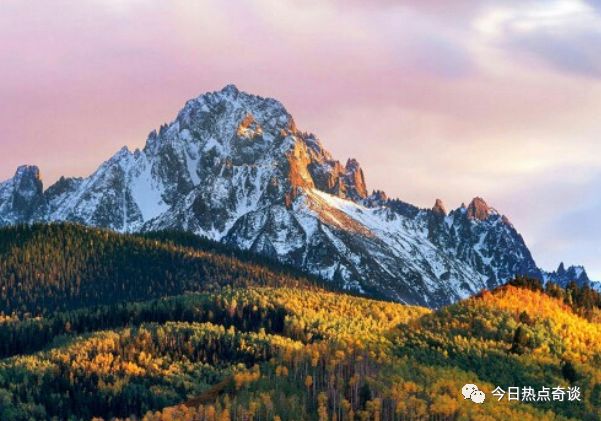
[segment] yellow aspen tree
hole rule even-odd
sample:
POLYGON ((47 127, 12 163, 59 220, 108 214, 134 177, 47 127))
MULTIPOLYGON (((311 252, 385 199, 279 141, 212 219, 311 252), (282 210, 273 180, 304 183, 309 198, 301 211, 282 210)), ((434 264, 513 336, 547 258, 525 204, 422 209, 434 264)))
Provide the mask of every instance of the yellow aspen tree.
POLYGON ((219 419, 219 421, 231 421, 231 418, 229 410, 226 407, 221 413, 219 419))
POLYGON ((323 392, 318 395, 318 413, 319 421, 328 421, 328 414, 327 403, 328 399, 326 394, 323 392))

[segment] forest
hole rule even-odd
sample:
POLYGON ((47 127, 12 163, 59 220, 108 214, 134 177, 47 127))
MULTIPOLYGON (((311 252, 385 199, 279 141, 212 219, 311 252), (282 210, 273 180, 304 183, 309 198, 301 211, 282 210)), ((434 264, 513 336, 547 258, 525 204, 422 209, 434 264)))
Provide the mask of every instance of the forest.
POLYGON ((39 316, 62 310, 69 310, 107 303, 137 301, 189 292, 217 289, 224 285, 240 286, 251 285, 293 285, 301 283, 326 285, 321 281, 303 274, 296 270, 261 257, 232 249, 189 234, 166 232, 137 235, 122 235, 106 230, 95 229, 73 224, 33 224, 0 229, 0 311, 6 315, 26 315, 39 316))
POLYGON ((188 235, 175 233, 153 233, 142 236, 124 235, 68 224, 22 226, 0 230, 0 420, 382 420, 601 420, 601 298, 593 290, 572 283, 565 289, 533 279, 518 277, 502 287, 440 309, 434 310, 348 295, 287 267, 188 235), (496 386, 580 387, 581 401, 508 402, 491 396, 496 386), (476 383, 487 396, 482 406, 462 398, 461 387, 467 383, 476 383))

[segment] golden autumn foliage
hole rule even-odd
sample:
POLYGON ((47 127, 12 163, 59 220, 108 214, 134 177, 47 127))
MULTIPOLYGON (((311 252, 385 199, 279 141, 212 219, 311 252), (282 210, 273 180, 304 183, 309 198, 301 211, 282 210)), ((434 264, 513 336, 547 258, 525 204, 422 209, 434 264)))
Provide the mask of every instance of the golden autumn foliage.
MULTIPOLYGON (((480 300, 475 300, 475 304, 496 308, 512 313, 518 318, 523 313, 532 314, 538 319, 544 320, 553 336, 561 339, 564 346, 561 357, 567 360, 576 360, 582 362, 601 354, 601 323, 591 322, 576 314, 566 305, 558 299, 526 289, 507 286, 494 293, 486 292, 480 300)), ((548 353, 549 344, 543 342, 536 350, 542 348, 542 357, 548 353)))
MULTIPOLYGON (((188 249, 149 238, 131 237, 105 249, 113 253, 124 251, 136 255, 159 242, 155 256, 170 263, 164 279, 175 296, 163 297, 164 290, 136 290, 136 284, 159 288, 159 277, 141 270, 124 289, 143 301, 111 304, 103 294, 104 306, 47 313, 48 309, 62 306, 40 292, 16 294, 19 303, 29 303, 24 310, 0 317, 0 321, 0 417, 2 421, 38 419, 102 420, 170 420, 233 421, 372 420, 384 421, 419 420, 601 420, 601 334, 597 308, 574 305, 575 292, 541 291, 510 285, 435 311, 327 291, 309 283, 278 279, 278 273, 208 251, 188 249), (497 386, 551 386, 580 386, 582 402, 497 402, 490 392, 497 386), (484 405, 476 405, 460 395, 462 385, 475 382, 488 396, 484 405), (210 288, 196 289, 196 275, 213 279, 210 288), (25 314, 42 302, 39 318, 25 314), (174 274, 180 266, 186 283, 178 283, 174 274), (228 270, 219 274, 219 267, 229 265, 228 270), (254 279, 246 284, 244 276, 254 279)), ((76 262, 50 255, 52 279, 38 280, 58 297, 67 296, 74 287, 65 287, 77 278, 76 262), (58 264, 66 264, 71 278, 59 278, 58 264)), ((33 285, 33 271, 12 264, 20 259, 35 263, 50 249, 22 246, 29 256, 11 252, 11 260, 1 267, 19 271, 33 285)), ((93 250, 104 251, 101 239, 115 234, 94 231, 94 236, 68 240, 80 245, 94 240, 93 250)), ((126 273, 105 270, 100 279, 126 273)), ((75 294, 77 304, 94 298, 75 294)), ((81 277, 81 286, 94 281, 90 275, 81 277)), ((119 289, 122 285, 111 280, 106 287, 119 289)), ((581 293, 580 302, 591 303, 590 298, 581 293)), ((18 235, 36 235, 25 228, 18 235)))

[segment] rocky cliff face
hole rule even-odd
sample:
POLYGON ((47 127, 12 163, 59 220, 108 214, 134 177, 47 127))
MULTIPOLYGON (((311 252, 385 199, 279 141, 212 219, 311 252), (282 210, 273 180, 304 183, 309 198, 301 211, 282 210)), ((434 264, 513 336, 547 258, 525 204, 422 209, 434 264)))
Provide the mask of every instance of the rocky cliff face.
POLYGON ((64 178, 43 192, 37 168, 21 167, 14 178, 0 185, 0 225, 36 221, 72 221, 127 232, 167 229, 187 230, 237 247, 273 257, 335 282, 346 289, 409 303, 437 307, 500 284, 516 274, 541 275, 522 238, 509 221, 477 197, 469 205, 449 212, 439 200, 432 209, 421 209, 378 191, 368 194, 364 173, 356 160, 350 158, 344 165, 332 157, 315 136, 298 130, 292 117, 278 101, 244 93, 231 85, 220 91, 206 94, 187 102, 174 121, 149 134, 145 148, 131 152, 125 147, 86 179, 64 178))
POLYGON ((43 192, 43 187, 38 167, 32 166, 21 166, 17 170, 13 178, 0 184, 0 225, 7 225, 29 220, 35 211, 42 206, 44 201, 43 192))

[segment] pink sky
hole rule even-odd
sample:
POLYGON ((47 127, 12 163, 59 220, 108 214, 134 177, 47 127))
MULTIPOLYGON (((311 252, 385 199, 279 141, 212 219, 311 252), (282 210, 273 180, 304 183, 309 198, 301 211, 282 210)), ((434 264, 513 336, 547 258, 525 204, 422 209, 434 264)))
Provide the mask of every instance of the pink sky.
POLYGON ((456 1, 431 0, 423 1, 233 1, 97 0, 52 2, 4 0, 0 3, 0 179, 9 178, 20 163, 39 164, 47 186, 61 175, 87 175, 122 146, 142 147, 149 131, 172 119, 187 99, 234 82, 242 90, 279 99, 294 116, 300 129, 316 133, 337 158, 357 157, 366 171, 368 186, 428 208, 438 196, 453 208, 479 194, 508 216, 524 236, 538 263, 550 269, 561 261, 586 265, 591 275, 601 280, 601 79, 601 8, 597 1, 456 1))

